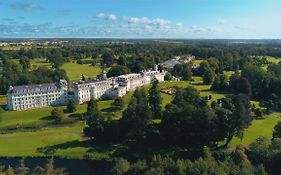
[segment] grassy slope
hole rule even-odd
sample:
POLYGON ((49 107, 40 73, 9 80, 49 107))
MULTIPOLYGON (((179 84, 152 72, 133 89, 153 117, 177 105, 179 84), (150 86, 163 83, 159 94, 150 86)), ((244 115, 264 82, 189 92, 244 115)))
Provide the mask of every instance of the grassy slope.
MULTIPOLYGON (((238 144, 248 145, 253 142, 258 138, 260 137, 264 137, 271 138, 272 136, 274 126, 280 121, 281 121, 281 118, 279 117, 275 117, 276 113, 270 116, 266 116, 264 119, 254 120, 251 125, 250 127, 245 130, 242 140, 238 138, 237 137, 233 139, 230 145, 230 147, 232 147, 238 144)), ((280 114, 279 115, 280 117, 280 114)))
MULTIPOLYGON (((26 132, 16 131, 12 133, 0 135, 0 156, 42 156, 46 155, 36 149, 41 148, 45 148, 42 150, 51 149, 50 153, 53 155, 72 157, 79 158, 83 158, 83 155, 89 154, 92 158, 97 159, 109 157, 116 148, 109 145, 105 146, 105 148, 101 148, 97 146, 91 149, 88 144, 83 144, 85 143, 80 141, 83 139, 81 134, 85 125, 85 122, 77 122, 77 123, 67 126, 45 128, 34 132, 26 132)), ((11 126, 19 124, 30 124, 44 122, 44 121, 40 119, 49 115, 52 108, 48 106, 47 108, 37 109, 26 111, 22 111, 4 112, 2 115, 2 121, 0 124, 0 129, 6 126, 11 126)), ((261 136, 271 137, 273 127, 280 119, 276 117, 269 117, 262 120, 255 120, 249 128, 245 132, 244 138, 241 143, 236 137, 231 144, 231 147, 239 143, 245 144, 246 145, 253 141, 257 138, 261 136)), ((160 82, 160 88, 177 86, 182 87, 193 86, 201 91, 201 95, 204 96, 211 94, 213 100, 224 97, 225 94, 216 93, 209 90, 210 86, 201 84, 203 78, 195 77, 193 82, 160 82)), ((99 101, 99 109, 105 109, 109 108, 113 100, 99 101)), ((172 100, 172 96, 160 93, 163 99, 162 108, 172 100)), ((79 105, 77 109, 76 113, 82 113, 86 111, 86 105, 79 105)), ((127 105, 133 93, 134 92, 129 92, 124 98, 125 104, 127 105)), ((122 111, 118 111, 114 113, 117 118, 121 117, 122 111)), ((147 91, 150 86, 144 87, 147 91)))
MULTIPOLYGON (((7 156, 11 157, 18 156, 45 156, 42 152, 38 151, 38 148, 54 147, 56 148, 52 155, 57 155, 63 157, 69 157, 82 158, 87 152, 90 148, 89 146, 83 147, 75 145, 76 146, 72 146, 73 143, 79 143, 83 138, 82 134, 85 123, 80 121, 75 123, 67 126, 51 127, 43 128, 34 132, 29 131, 27 132, 20 131, 16 131, 12 133, 4 134, 0 134, 0 156, 7 156), (57 150, 55 145, 59 145, 57 150)), ((34 124, 38 125, 47 122, 41 119, 49 115, 53 107, 45 107, 47 108, 36 109, 24 111, 6 111, 1 115, 2 121, 0 124, 0 129, 9 126, 14 126, 20 124, 34 124)), ((111 103, 114 101, 110 100, 107 100, 98 102, 99 108, 104 109, 109 108, 111 103)), ((87 105, 78 105, 76 113, 85 113, 87 105)))
POLYGON ((0 128, 6 127, 8 126, 12 126, 26 124, 40 124, 44 122, 43 120, 39 120, 42 118, 50 115, 51 113, 52 108, 50 107, 45 107, 47 108, 35 109, 23 111, 5 111, 1 116, 0 128))
POLYGON ((77 80, 81 79, 81 74, 84 74, 85 77, 95 77, 99 74, 101 73, 101 68, 100 66, 82 65, 74 63, 65 63, 61 68, 65 70, 70 80, 77 80))
MULTIPOLYGON (((82 139, 82 132, 83 124, 79 124, 69 127, 47 128, 34 132, 17 132, 8 134, 4 134, 0 135, 0 151, 1 149, 0 156, 9 156, 11 157, 16 156, 43 156, 44 154, 37 151, 38 148, 54 145, 61 144, 63 143, 82 139)), ((83 153, 81 152, 83 156, 83 153)))
POLYGON ((44 67, 51 68, 52 64, 45 60, 47 59, 44 58, 35 58, 30 60, 31 68, 32 69, 37 69, 39 67, 44 67))

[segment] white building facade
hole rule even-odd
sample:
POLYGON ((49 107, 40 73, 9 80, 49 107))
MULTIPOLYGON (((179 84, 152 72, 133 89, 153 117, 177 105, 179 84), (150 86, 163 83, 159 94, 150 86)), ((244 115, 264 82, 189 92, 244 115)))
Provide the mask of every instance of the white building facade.
POLYGON ((9 110, 25 110, 35 108, 39 108, 49 106, 54 106, 63 105, 67 103, 68 99, 68 90, 67 81, 65 80, 60 80, 60 82, 56 83, 42 84, 36 85, 18 86, 14 86, 16 87, 11 86, 7 94, 7 106, 9 110))
POLYGON ((141 87, 149 84, 153 82, 154 79, 157 79, 159 82, 164 81, 165 72, 163 71, 158 71, 156 67, 155 70, 144 71, 138 74, 135 73, 131 74, 122 75, 117 77, 111 78, 106 78, 106 76, 103 76, 102 80, 98 80, 98 79, 91 82, 87 82, 79 81, 81 82, 75 84, 74 87, 74 97, 77 101, 80 105, 81 104, 88 101, 93 98, 93 99, 106 98, 112 99, 126 95, 128 91, 132 91, 139 87, 141 87))
POLYGON ((164 80, 165 72, 157 70, 157 66, 154 70, 143 71, 138 74, 127 74, 112 78, 107 78, 104 71, 102 75, 91 81, 81 81, 74 83, 73 90, 75 95, 68 95, 68 88, 66 80, 62 80, 58 83, 41 84, 37 85, 21 86, 11 86, 7 94, 7 106, 9 110, 25 110, 35 108, 39 108, 47 106, 54 106, 63 105, 67 104, 69 98, 73 98, 78 102, 76 103, 82 104, 92 99, 96 99, 105 98, 112 99, 126 95, 128 91, 132 91, 139 87, 147 85, 151 83, 156 79, 160 82, 164 80))

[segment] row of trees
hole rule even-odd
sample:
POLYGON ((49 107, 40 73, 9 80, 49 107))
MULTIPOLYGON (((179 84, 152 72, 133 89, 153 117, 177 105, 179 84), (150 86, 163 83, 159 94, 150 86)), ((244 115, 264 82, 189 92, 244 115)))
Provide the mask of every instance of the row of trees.
POLYGON ((281 83, 281 63, 277 64, 273 64, 268 66, 267 71, 262 68, 263 67, 252 65, 248 65, 241 70, 241 74, 237 71, 231 76, 229 82, 228 81, 226 76, 222 74, 216 76, 215 80, 212 85, 211 90, 224 91, 236 94, 243 93, 250 97, 259 101, 264 106, 268 108, 268 110, 277 110, 277 111, 281 110, 281 100, 280 102, 281 94, 281 89, 280 91, 281 83))
POLYGON ((252 166, 250 161, 248 159, 244 149, 239 147, 231 153, 224 152, 220 152, 219 160, 217 160, 212 154, 209 149, 205 148, 204 151, 204 156, 194 161, 188 160, 178 159, 174 160, 168 157, 161 157, 160 155, 156 155, 152 157, 151 161, 139 160, 135 163, 131 163, 124 159, 118 159, 115 164, 111 171, 111 174, 122 175, 132 175, 136 174, 151 175, 167 175, 171 174, 176 175, 181 175, 185 174, 192 175, 204 175, 202 174, 211 175, 267 175, 263 165, 252 166))
MULTIPOLYGON (((96 141, 97 140, 101 141, 114 142, 124 140, 131 138, 133 139, 137 138, 141 138, 143 136, 147 126, 150 125, 153 118, 161 118, 162 115, 161 106, 162 99, 159 92, 158 86, 158 82, 156 79, 149 91, 149 97, 144 91, 144 89, 137 89, 134 94, 129 104, 127 109, 123 113, 123 117, 119 121, 111 120, 111 116, 108 116, 102 113, 98 108, 97 102, 93 99, 88 102, 87 111, 84 115, 87 120, 87 126, 84 130, 84 133, 88 136, 94 137, 96 141)), ((116 99, 114 105, 121 107, 123 106, 121 99, 116 99)))
POLYGON ((32 70, 26 70, 22 68, 19 64, 11 60, 4 60, 3 62, 2 60, 3 67, 0 78, 0 94, 6 94, 7 91, 11 85, 15 86, 18 85, 39 84, 44 83, 59 82, 60 79, 64 79, 68 80, 68 78, 65 71, 61 69, 50 69, 43 67, 39 67, 38 69, 32 70))
POLYGON ((0 175, 66 175, 68 174, 65 168, 57 168, 54 166, 54 162, 53 158, 52 158, 48 160, 44 167, 38 166, 37 166, 33 169, 31 169, 25 165, 23 158, 21 161, 20 161, 18 166, 14 168, 11 166, 5 167, 0 165, 0 175))
POLYGON ((166 106, 164 114, 161 109, 161 97, 158 90, 158 84, 156 80, 149 91, 148 96, 143 89, 137 89, 134 93, 128 106, 124 111, 120 120, 112 120, 99 111, 96 101, 92 100, 88 103, 87 113, 85 115, 87 119, 87 126, 84 133, 89 136, 94 137, 96 141, 111 142, 116 142, 133 141, 139 143, 147 143, 155 145, 163 143, 167 145, 178 146, 188 148, 202 149, 204 146, 217 147, 219 142, 225 142, 226 147, 234 136, 242 136, 243 131, 250 123, 252 119, 250 115, 250 109, 251 105, 247 96, 241 94, 232 96, 222 99, 220 103, 217 103, 210 108, 205 100, 201 98, 198 91, 191 87, 184 89, 177 89, 175 96, 171 103, 166 106), (153 119, 161 119, 160 123, 153 122, 153 119))
MULTIPOLYGON (((281 173, 279 164, 281 157, 280 155, 281 151, 281 121, 274 127, 273 138, 272 140, 265 138, 260 138, 254 143, 250 144, 248 149, 238 145, 234 151, 216 150, 211 152, 209 149, 203 148, 204 152, 203 156, 193 161, 186 159, 181 159, 177 158, 173 159, 169 157, 161 157, 161 155, 154 155, 151 161, 139 160, 134 163, 132 163, 127 160, 122 158, 117 160, 114 167, 111 170, 111 174, 123 175, 138 174, 183 174, 198 175, 205 174, 246 175, 258 175, 277 174, 281 173)), ((187 132, 179 129, 183 128, 178 124, 176 127, 179 131, 176 135, 175 133, 170 134, 176 137, 181 132, 187 132)), ((200 135, 196 136, 203 140, 208 139, 200 135)), ((189 98, 193 101, 200 100, 196 98, 189 98)), ((223 112, 220 108, 217 113, 223 112)), ((205 128, 204 126, 200 125, 200 129, 205 128)), ((168 131, 172 132, 172 129, 168 128, 168 131)), ((182 99, 177 98, 177 102, 182 99)), ((181 123, 178 119, 176 123, 181 123)), ((228 106, 232 106, 228 102, 228 106)), ((191 128, 188 124, 187 128, 191 128)), ((202 116, 202 113, 198 114, 202 116)), ((176 141, 177 139, 171 141, 176 141)))
MULTIPOLYGON (((82 58, 91 58, 95 61, 91 63, 100 63, 100 64, 108 67, 116 64, 129 67, 132 72, 137 72, 143 69, 152 67, 155 63, 159 63, 178 55, 192 54, 198 58, 205 59, 213 57, 217 59, 219 63, 219 71, 228 70, 235 70, 242 69, 246 64, 250 63, 256 65, 267 63, 266 59, 260 59, 258 56, 268 55, 273 56, 277 56, 281 55, 280 45, 262 45, 250 44, 243 46, 234 44, 230 45, 226 42, 190 41, 186 41, 181 44, 170 42, 165 43, 150 41, 133 41, 133 40, 128 43, 112 43, 105 41, 96 42, 88 41, 70 41, 62 46, 49 48, 47 47, 32 48, 4 51, 6 50, 0 50, 0 59, 20 59, 23 63, 23 67, 28 67, 28 63, 30 59, 39 58, 46 58, 51 63, 54 68, 59 68, 64 63, 71 59, 75 59, 80 63, 86 62, 82 58)), ((86 63, 90 63, 87 60, 86 63)))

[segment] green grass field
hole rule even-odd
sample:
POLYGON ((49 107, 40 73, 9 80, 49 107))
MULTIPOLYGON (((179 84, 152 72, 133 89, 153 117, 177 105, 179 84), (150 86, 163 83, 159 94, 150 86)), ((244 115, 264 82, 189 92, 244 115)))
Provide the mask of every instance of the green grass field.
POLYGON ((7 100, 5 95, 0 95, 0 104, 6 104, 7 100))
POLYGON ((39 120, 44 117, 50 116, 52 108, 53 107, 45 107, 47 108, 34 109, 23 111, 5 111, 1 116, 0 128, 9 127, 18 125, 33 124, 40 124, 44 123, 44 120, 39 120))
MULTIPOLYGON (((83 129, 85 126, 85 121, 78 121, 71 124, 59 126, 46 125, 48 127, 44 127, 35 131, 26 131, 16 130, 10 133, 0 134, 0 156, 16 157, 17 156, 45 156, 49 154, 64 157, 82 158, 87 152, 90 148, 88 144, 85 146, 82 141, 83 139, 83 129), (49 149, 53 150, 50 153, 49 149)), ((8 127, 26 125, 41 125, 50 121, 43 119, 51 115, 50 114, 53 107, 44 107, 46 108, 28 110, 24 111, 5 111, 1 115, 0 130, 8 127)), ((106 109, 111 107, 112 100, 106 100, 104 101, 99 101, 98 105, 100 109, 106 109)), ((87 104, 77 106, 77 111, 72 114, 82 114, 86 111, 87 104)), ((94 155, 98 154, 97 152, 93 152, 94 155)))
POLYGON ((91 77, 91 78, 95 77, 99 74, 102 72, 100 71, 102 71, 100 66, 95 66, 82 64, 78 64, 70 62, 69 63, 65 63, 61 68, 65 70, 70 80, 80 80, 81 78, 81 74, 83 74, 86 78, 91 77))
POLYGON ((267 61, 268 61, 274 64, 278 64, 281 60, 280 58, 276 58, 269 56, 266 57, 267 61))
MULTIPOLYGON (((0 129, 6 127, 17 126, 29 124, 41 124, 45 122, 44 118, 50 116, 53 107, 43 107, 45 108, 40 108, 27 110, 21 111, 4 111, 1 115, 0 129)), ((110 108, 113 101, 114 100, 106 100, 102 101, 99 101, 98 104, 100 109, 103 109, 110 108)), ((82 104, 84 105, 79 105, 77 106, 77 110, 73 113, 70 114, 81 114, 86 112, 87 104, 82 104)), ((66 107, 61 107, 64 108, 66 107)))
POLYGON ((250 126, 245 130, 242 140, 238 138, 237 137, 233 139, 230 145, 230 147, 232 147, 238 144, 241 144, 246 146, 253 142, 258 138, 260 137, 264 137, 271 138, 272 136, 274 126, 280 121, 281 121, 280 114, 281 113, 275 113, 267 117, 266 115, 264 119, 262 119, 254 120, 250 126))
POLYGON ((264 64, 262 67, 263 69, 267 70, 267 68, 269 65, 270 64, 278 64, 281 60, 280 58, 276 58, 269 56, 266 57, 266 58, 269 63, 269 64, 264 64))
MULTIPOLYGON (((78 120, 76 122, 65 125, 42 125, 45 126, 34 131, 26 130, 25 131, 17 130, 4 134, 0 134, 0 156, 14 157, 19 156, 41 156, 54 155, 62 157, 81 158, 88 156, 94 159, 101 159, 110 157, 117 148, 111 145, 99 146, 97 145, 94 147, 85 141, 83 141, 83 129, 85 125, 85 122, 78 120)), ((0 130, 8 127, 30 125, 40 125, 48 123, 49 121, 43 119, 50 115, 52 107, 48 107, 44 108, 24 111, 5 111, 1 115, 0 130)), ((276 115, 280 115, 275 113, 274 116, 265 117, 265 119, 253 121, 252 125, 245 131, 244 138, 241 142, 237 137, 231 143, 231 147, 241 143, 247 145, 256 140, 259 136, 271 137, 273 128, 278 121, 281 121, 276 115)), ((228 94, 219 93, 210 91, 210 85, 202 85, 202 77, 194 77, 192 81, 178 81, 160 82, 159 85, 161 88, 174 87, 174 86, 183 87, 193 86, 200 91, 201 96, 205 96, 212 95, 212 101, 223 97, 228 94)), ((113 100, 98 101, 99 108, 104 112, 110 111, 113 100)), ((173 96, 161 93, 163 99, 162 106, 163 109, 172 100, 173 96)), ((86 110, 86 104, 82 105, 79 105, 75 114, 83 114, 86 110)), ((133 92, 129 92, 126 96, 123 97, 125 106, 127 106, 132 96, 133 92)), ((122 110, 118 110, 113 114, 118 120, 121 116, 126 107, 122 110)), ((146 85, 145 89, 146 91, 151 87, 146 85)), ((254 102, 257 106, 258 102, 254 102)))
MULTIPOLYGON (((44 156, 44 154, 37 149, 44 148, 50 146, 67 143, 68 142, 72 142, 78 140, 78 141, 82 139, 83 124, 76 124, 78 125, 63 127, 59 127, 47 128, 34 132, 17 132, 6 134, 0 135, 0 155, 3 156, 13 157, 18 156, 44 156)), ((62 156, 68 156, 61 151, 60 154, 62 156)), ((54 152, 53 155, 57 155, 54 152)), ((72 156, 71 153, 69 156, 72 156)), ((82 155, 84 154, 79 154, 82 155)))
POLYGON ((44 58, 35 58, 30 60, 31 68, 32 69, 37 69, 38 67, 42 67, 51 68, 52 65, 44 58))

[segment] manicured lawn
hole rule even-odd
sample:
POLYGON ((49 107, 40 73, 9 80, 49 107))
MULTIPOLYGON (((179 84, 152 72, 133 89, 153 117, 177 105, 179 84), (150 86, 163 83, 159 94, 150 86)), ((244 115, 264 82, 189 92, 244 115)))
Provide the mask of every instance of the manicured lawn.
MULTIPOLYGON (((270 62, 272 64, 278 64, 281 60, 280 58, 270 57, 272 56, 267 56, 266 58, 268 62, 270 62)), ((269 65, 270 64, 265 64, 261 67, 266 70, 267 70, 267 68, 269 65)))
MULTIPOLYGON (((85 126, 85 122, 81 121, 77 121, 76 123, 58 127, 54 126, 50 127, 45 127, 35 131, 15 131, 11 133, 5 134, 0 134, 0 157, 3 156, 15 157, 18 156, 34 156, 55 155, 63 157, 83 158, 83 157, 91 147, 86 144, 86 145, 82 142, 83 136, 83 129, 85 126)), ((5 111, 2 115, 2 120, 0 123, 0 129, 9 126, 14 126, 20 124, 30 124, 39 125, 46 121, 42 119, 50 115, 52 107, 47 107, 45 108, 28 110, 24 111, 5 111)), ((99 101, 98 104, 100 109, 110 108, 111 104, 114 100, 106 100, 104 101, 99 101)), ((76 113, 82 113, 86 112, 87 104, 78 105, 76 113)), ((93 156, 105 157, 104 153, 93 152, 93 156)))
POLYGON ((224 75, 226 75, 229 79, 234 73, 234 71, 224 71, 224 75))
MULTIPOLYGON (((0 134, 0 156, 34 156, 55 155, 63 157, 82 158, 86 155, 90 156, 91 158, 98 159, 109 158, 116 148, 111 146, 106 149, 98 147, 91 148, 89 144, 84 142, 82 133, 85 123, 78 120, 76 123, 66 126, 59 126, 45 127, 35 131, 36 132, 26 131, 24 132, 19 130, 6 134, 0 134)), ((24 111, 5 111, 2 115, 2 122, 0 122, 0 129, 4 127, 28 124, 32 124, 39 125, 46 121, 41 119, 50 115, 52 107, 48 107, 44 108, 24 111)), ((210 91, 210 85, 202 85, 202 77, 193 77, 194 81, 180 81, 160 82, 159 85, 162 88, 178 86, 176 87, 185 87, 192 86, 199 90, 202 96, 211 95, 213 100, 224 97, 225 94, 222 94, 210 91)), ((133 92, 129 92, 126 96, 123 97, 125 105, 125 109, 114 112, 115 120, 121 117, 132 96, 133 92)), ((99 108, 104 112, 110 112, 113 100, 98 101, 99 108)), ((173 96, 161 93, 163 99, 162 108, 172 101, 173 96)), ((76 113, 79 114, 86 112, 87 104, 78 105, 76 113)), ((145 86, 146 92, 151 86, 145 86)), ((80 66, 87 66, 85 65, 77 65, 80 66)))
POLYGON ((264 137, 271 138, 272 136, 273 130, 275 125, 280 121, 281 121, 280 114, 281 113, 275 113, 270 116, 267 116, 263 119, 254 120, 250 126, 245 130, 242 140, 238 139, 240 138, 234 138, 229 146, 232 147, 238 144, 248 145, 253 142, 258 138, 260 137, 264 137))
POLYGON ((34 109, 22 111, 4 111, 1 115, 0 129, 1 128, 11 126, 27 124, 41 124, 45 121, 43 120, 39 120, 42 119, 44 117, 50 116, 52 108, 53 107, 45 107, 47 108, 34 109))
MULTIPOLYGON (((72 156, 70 153, 70 155, 63 152, 64 147, 64 143, 76 141, 80 141, 82 138, 83 124, 77 124, 77 125, 65 127, 46 128, 35 132, 18 132, 6 134, 0 134, 0 156, 7 156, 11 157, 20 156, 44 156, 44 153, 40 152, 38 149, 52 146, 57 145, 59 149, 61 146, 60 156, 72 156)), ((80 156, 84 156, 80 148, 80 156)), ((52 152, 52 155, 56 155, 56 152, 52 152)), ((83 149, 84 153, 86 152, 86 149, 83 149)))
MULTIPOLYGON (((38 125, 48 121, 43 119, 49 116, 50 116, 53 107, 45 107, 43 108, 33 109, 21 111, 4 111, 1 115, 0 129, 4 127, 20 125, 31 124, 38 125)), ((98 104, 100 109, 105 109, 110 107, 113 100, 105 100, 103 101, 99 101, 98 104)), ((72 114, 78 114, 78 113, 82 114, 86 112, 87 107, 87 103, 82 105, 78 105, 77 107, 77 111, 76 111, 72 114)), ((66 108, 64 107, 63 107, 61 108, 66 108)))
POLYGON ((30 60, 31 68, 32 69, 37 69, 38 67, 42 67, 51 68, 52 65, 44 58, 35 58, 30 60))
POLYGON ((164 110, 166 105, 170 103, 172 101, 173 97, 172 95, 168 95, 163 93, 161 93, 162 101, 162 109, 164 110))
POLYGON ((6 104, 6 102, 7 100, 5 95, 0 95, 0 104, 6 104))
POLYGON ((265 57, 267 58, 267 62, 268 61, 275 64, 279 63, 281 60, 280 58, 276 58, 269 56, 265 57))
POLYGON ((65 70, 70 80, 80 80, 81 78, 81 74, 83 74, 86 78, 90 77, 93 78, 100 74, 101 72, 102 71, 100 66, 95 66, 82 64, 78 64, 70 62, 69 63, 65 63, 61 68, 65 70))
POLYGON ((196 64, 200 64, 203 60, 199 60, 197 59, 192 61, 196 64))

